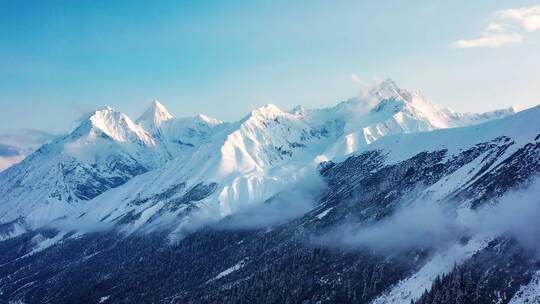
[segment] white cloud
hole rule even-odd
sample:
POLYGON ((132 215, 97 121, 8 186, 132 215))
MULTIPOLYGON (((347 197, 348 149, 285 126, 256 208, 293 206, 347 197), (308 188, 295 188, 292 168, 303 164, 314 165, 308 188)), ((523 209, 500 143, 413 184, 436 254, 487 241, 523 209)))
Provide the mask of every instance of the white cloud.
POLYGON ((494 34, 486 35, 482 37, 474 39, 466 40, 459 40, 453 43, 454 48, 466 48, 489 47, 497 47, 508 44, 513 44, 523 42, 524 36, 520 34, 516 33, 510 34, 494 34))
POLYGON ((537 195, 540 191, 540 179, 536 179, 529 186, 509 192, 494 201, 489 202, 475 209, 465 208, 453 209, 460 202, 438 202, 421 200, 410 202, 404 202, 389 216, 371 223, 361 223, 347 222, 332 228, 325 234, 315 238, 314 243, 333 247, 338 246, 353 248, 367 248, 382 254, 392 254, 422 248, 444 249, 466 238, 488 236, 492 238, 501 237, 509 237, 518 241, 523 247, 540 252, 540 200, 537 195))
POLYGON ((502 32, 506 30, 506 26, 502 24, 496 23, 490 23, 486 29, 486 31, 487 33, 502 32))
POLYGON ((509 9, 498 11, 493 14, 492 19, 484 31, 480 35, 480 37, 471 39, 462 39, 452 43, 452 47, 459 48, 499 47, 505 45, 521 43, 526 37, 525 32, 533 32, 540 29, 540 5, 524 7, 513 9, 509 9))
POLYGON ((516 23, 529 32, 532 32, 540 29, 540 5, 535 5, 537 6, 524 7, 516 9, 512 9, 502 10, 495 13, 495 17, 501 21, 505 21, 513 23, 516 23))

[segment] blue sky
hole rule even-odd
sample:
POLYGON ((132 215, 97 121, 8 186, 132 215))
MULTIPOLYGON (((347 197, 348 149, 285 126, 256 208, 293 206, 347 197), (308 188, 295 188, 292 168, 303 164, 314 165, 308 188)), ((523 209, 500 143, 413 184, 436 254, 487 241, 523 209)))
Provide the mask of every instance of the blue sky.
POLYGON ((430 1, 124 1, 0 1, 0 132, 26 128, 46 129, 55 132, 67 132, 79 116, 108 104, 135 118, 152 99, 159 99, 176 116, 187 116, 202 113, 224 120, 238 119, 253 107, 272 102, 287 110, 300 103, 313 108, 332 105, 357 93, 359 89, 352 74, 368 81, 391 77, 402 87, 413 90, 419 89, 436 102, 460 111, 480 111, 520 104, 531 106, 540 102, 540 32, 536 26, 540 13, 525 9, 540 5, 540 1, 430 1))

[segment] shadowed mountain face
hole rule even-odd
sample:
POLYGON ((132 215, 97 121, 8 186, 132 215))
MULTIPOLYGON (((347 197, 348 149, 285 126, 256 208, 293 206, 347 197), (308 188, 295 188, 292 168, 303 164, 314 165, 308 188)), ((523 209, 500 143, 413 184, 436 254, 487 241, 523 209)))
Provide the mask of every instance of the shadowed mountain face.
POLYGON ((0 301, 10 303, 427 303, 528 303, 537 298, 538 254, 539 217, 540 127, 535 123, 540 116, 540 106, 520 112, 502 111, 478 115, 457 113, 431 105, 423 96, 402 90, 389 80, 372 90, 369 98, 349 100, 329 109, 307 110, 299 106, 288 113, 270 104, 257 109, 236 123, 223 123, 204 116, 176 120, 156 101, 136 122, 109 108, 98 111, 73 132, 44 146, 21 163, 1 174, 0 237, 0 301))

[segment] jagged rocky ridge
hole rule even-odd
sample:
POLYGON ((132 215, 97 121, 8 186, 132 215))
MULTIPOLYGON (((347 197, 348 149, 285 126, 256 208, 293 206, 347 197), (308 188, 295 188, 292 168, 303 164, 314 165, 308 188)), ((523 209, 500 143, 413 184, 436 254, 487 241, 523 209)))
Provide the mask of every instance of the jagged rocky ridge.
MULTIPOLYGON (((235 163, 227 152, 209 162, 204 152, 215 148, 211 143, 190 157, 205 159, 209 167, 195 178, 177 162, 143 175, 97 197, 79 215, 81 219, 98 215, 99 221, 111 223, 118 229, 84 234, 77 230, 37 229, 0 243, 1 298, 33 303, 46 302, 81 302, 240 303, 244 302, 327 303, 341 302, 360 303, 407 303, 417 299, 423 303, 437 303, 456 292, 456 303, 510 301, 517 291, 531 282, 537 264, 533 254, 523 249, 512 239, 501 236, 479 238, 470 235, 454 245, 457 254, 451 258, 435 249, 418 247, 396 255, 382 255, 367 249, 322 245, 312 240, 344 222, 373 223, 391 216, 404 203, 404 198, 456 204, 455 208, 478 208, 532 182, 539 170, 540 129, 533 122, 540 116, 539 107, 479 126, 403 135, 386 136, 356 147, 352 156, 328 157, 326 135, 336 131, 335 139, 345 137, 344 124, 328 123, 315 119, 320 112, 308 114, 303 108, 287 113, 270 106, 255 111, 236 125, 220 125, 224 138, 223 150, 245 148, 247 133, 262 142, 282 143, 273 138, 262 140, 256 136, 283 135, 298 122, 292 118, 302 112, 313 119, 295 129, 314 131, 299 134, 297 138, 305 147, 293 145, 287 154, 263 144, 247 159, 235 163), (212 197, 228 177, 238 189, 239 181, 260 178, 260 169, 294 164, 290 172, 304 167, 314 159, 325 160, 317 167, 327 184, 312 209, 300 217, 271 227, 234 229, 227 224, 236 220, 234 210, 213 214, 214 222, 171 243, 170 235, 185 216, 201 209, 200 202, 208 203, 221 197, 212 197), (176 215, 167 230, 144 229, 164 215, 176 215), (270 134, 253 134, 261 121, 270 134), (493 266, 509 270, 503 275, 492 272, 493 266), (143 186, 151 186, 148 191, 128 193, 143 186), (469 281, 461 285, 459 280, 466 272, 469 281), (191 179, 177 178, 183 169, 191 179), (107 211, 98 206, 107 202, 112 205, 107 211), (311 149, 311 153, 305 155, 296 150, 311 149), (246 171, 259 174, 245 178, 246 171), (448 291, 444 298, 439 290, 448 291), (234 167, 221 167, 232 162, 234 167), (138 230, 146 233, 128 234, 138 230)), ((265 194, 271 198, 280 191, 279 187, 265 194)))

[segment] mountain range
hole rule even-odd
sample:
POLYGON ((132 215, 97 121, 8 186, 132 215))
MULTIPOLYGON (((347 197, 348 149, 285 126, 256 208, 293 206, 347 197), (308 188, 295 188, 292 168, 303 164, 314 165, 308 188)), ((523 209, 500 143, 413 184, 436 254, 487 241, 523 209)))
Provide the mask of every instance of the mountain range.
POLYGON ((539 190, 537 176, 540 170, 540 107, 519 111, 515 107, 484 113, 460 113, 432 104, 424 95, 399 88, 392 80, 385 80, 365 93, 329 108, 313 110, 300 106, 284 111, 271 103, 253 110, 237 122, 224 122, 201 115, 176 119, 156 100, 136 121, 109 107, 97 110, 68 135, 58 136, 0 175, 0 300, 25 303, 373 303, 533 303, 540 298, 537 285, 540 268, 537 256, 535 223, 539 190))

